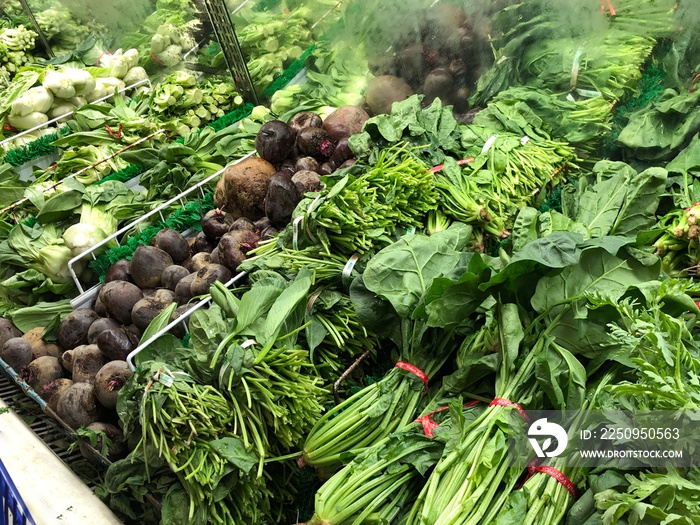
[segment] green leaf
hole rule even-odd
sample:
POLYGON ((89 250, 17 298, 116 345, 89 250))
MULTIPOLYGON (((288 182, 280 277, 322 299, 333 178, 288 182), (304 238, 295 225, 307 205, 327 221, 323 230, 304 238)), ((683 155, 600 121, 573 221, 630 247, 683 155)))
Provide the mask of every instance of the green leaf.
POLYGON ((584 367, 572 353, 556 344, 551 343, 537 356, 535 373, 538 383, 556 409, 565 410, 575 410, 581 408, 586 395, 586 383, 587 375, 584 367))
POLYGON ((627 236, 635 235, 645 229, 650 228, 657 222, 655 216, 659 203, 659 196, 663 193, 667 178, 667 171, 662 168, 649 168, 631 178, 625 198, 614 223, 610 229, 609 233, 614 235, 627 236))
MULTIPOLYGON (((467 270, 456 282, 448 278, 434 278, 430 287, 425 296, 425 311, 427 315, 427 325, 437 327, 452 327, 464 322, 479 306, 487 296, 487 293, 479 290, 478 285, 487 282, 492 272, 478 253, 470 253, 470 258, 467 270)), ((415 315, 419 315, 417 311, 415 315)))
POLYGON ((209 442, 210 447, 217 452, 221 457, 229 462, 243 473, 248 474, 254 466, 258 464, 258 455, 252 450, 248 450, 241 439, 232 436, 218 439, 209 442))
POLYGON ((538 238, 538 233, 537 222, 540 212, 534 208, 526 206, 520 209, 515 219, 511 235, 511 239, 514 253, 519 251, 527 244, 534 241, 538 238))
POLYGON ((287 318, 298 305, 307 297, 312 281, 310 277, 298 278, 279 295, 270 309, 266 319, 263 336, 264 340, 268 342, 276 336, 287 318))
POLYGON ((576 218, 577 222, 586 225, 591 237, 600 237, 608 234, 614 225, 627 193, 627 185, 624 175, 618 175, 588 188, 586 192, 580 197, 579 206, 579 214, 576 218))
POLYGON ((221 308, 215 304, 205 309, 201 308, 192 313, 189 320, 188 326, 190 334, 190 348, 201 358, 207 358, 210 352, 216 349, 228 330, 228 324, 225 320, 221 308))
POLYGON ((255 286, 242 295, 236 319, 236 333, 240 333, 263 315, 271 306, 283 290, 280 288, 272 286, 255 286))
POLYGON ((490 279, 488 283, 480 287, 485 290, 502 283, 513 282, 516 278, 530 273, 539 265, 543 266, 548 269, 563 268, 572 264, 576 264, 581 254, 581 250, 578 245, 583 242, 583 238, 580 234, 568 232, 555 232, 550 235, 527 244, 511 258, 507 265, 490 279))
POLYGON ((62 193, 57 194, 48 199, 36 216, 37 220, 42 223, 51 223, 67 217, 82 205, 83 194, 76 190, 69 190, 62 193))
POLYGON ((433 279, 449 273, 461 259, 458 250, 464 247, 471 232, 471 227, 459 224, 430 236, 418 235, 406 235, 393 244, 378 252, 368 263, 363 276, 364 285, 371 291, 390 302, 400 317, 409 318, 431 285, 433 279))
POLYGON ((173 303, 166 308, 161 312, 151 321, 142 334, 139 344, 142 344, 166 327, 171 321, 173 313, 177 307, 177 303, 173 303))
POLYGON ((569 266, 561 271, 555 271, 544 277, 538 282, 536 291, 531 301, 532 307, 539 313, 543 313, 565 302, 570 301, 587 293, 599 291, 608 293, 612 298, 621 297, 629 287, 647 281, 656 279, 659 275, 660 264, 645 266, 631 257, 621 258, 611 254, 605 249, 597 247, 584 250, 577 264, 569 266))

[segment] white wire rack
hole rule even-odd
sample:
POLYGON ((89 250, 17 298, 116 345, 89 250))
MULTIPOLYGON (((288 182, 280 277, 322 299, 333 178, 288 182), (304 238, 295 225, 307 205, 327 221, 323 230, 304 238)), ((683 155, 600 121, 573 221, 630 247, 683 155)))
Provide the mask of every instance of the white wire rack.
MULTIPOLYGON (((68 117, 69 119, 74 114, 74 110, 49 120, 46 122, 33 127, 27 130, 24 130, 0 142, 0 147, 5 148, 5 145, 14 141, 26 135, 47 127, 68 117)), ((152 89, 152 85, 150 79, 145 79, 116 91, 120 94, 133 89, 146 85, 152 89)), ((113 97, 114 93, 110 94, 92 102, 89 104, 98 104, 107 100, 113 97)))
POLYGON ((83 305, 98 292, 101 285, 94 286, 86 292, 80 280, 76 267, 77 263, 89 256, 94 260, 106 245, 111 244, 121 245, 120 241, 125 233, 137 228, 141 231, 145 222, 157 215, 165 222, 164 211, 177 201, 183 207, 188 200, 192 200, 195 193, 199 193, 198 197, 204 197, 206 193, 205 188, 212 181, 220 177, 227 167, 234 165, 252 156, 254 151, 231 163, 225 167, 196 184, 121 228, 89 249, 74 257, 68 262, 68 270, 80 294, 77 298, 73 299, 71 303, 75 309, 78 305, 83 305))
MULTIPOLYGON (((188 331, 187 319, 196 311, 202 308, 210 303, 212 299, 210 295, 206 295, 200 300, 194 304, 179 316, 145 341, 143 341, 132 351, 128 355, 126 360, 132 371, 136 368, 134 361, 135 357, 142 351, 176 326, 181 323, 187 333, 188 331)), ((223 284, 228 288, 242 279, 246 276, 246 272, 240 272, 231 279, 223 284)))

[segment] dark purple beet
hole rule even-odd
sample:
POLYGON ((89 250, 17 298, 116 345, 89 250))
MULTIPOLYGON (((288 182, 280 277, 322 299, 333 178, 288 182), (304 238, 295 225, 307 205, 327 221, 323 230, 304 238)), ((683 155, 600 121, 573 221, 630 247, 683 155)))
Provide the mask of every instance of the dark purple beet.
POLYGON ((268 183, 268 189, 265 201, 265 213, 274 227, 283 227, 291 221, 292 214, 300 199, 296 186, 290 177, 281 173, 276 173, 270 179, 268 183))
POLYGON ((246 217, 240 217, 234 221, 228 231, 244 230, 256 231, 255 223, 251 220, 246 217))
POLYGON ((328 175, 334 172, 335 170, 335 166, 328 162, 321 165, 318 171, 319 175, 328 175))
POLYGON ((320 116, 315 113, 307 111, 299 112, 291 118, 288 125, 297 133, 305 128, 314 127, 322 127, 323 122, 320 116))
POLYGON ((335 146, 327 132, 322 128, 306 128, 297 133, 297 145, 304 154, 317 158, 328 159, 333 153, 335 146))
POLYGON ((341 165, 345 161, 354 156, 354 155, 349 146, 349 138, 345 137, 340 140, 336 145, 335 149, 331 157, 331 161, 337 166, 341 165))
POLYGON ((297 171, 295 161, 291 159, 285 159, 282 163, 280 167, 280 171, 292 175, 297 171))
POLYGON ((270 218, 264 217, 254 222, 255 230, 255 231, 259 233, 271 226, 270 218))
POLYGON ((292 153, 295 142, 296 132, 287 124, 278 120, 265 123, 261 128, 256 137, 255 142, 256 149, 261 158, 275 165, 280 164, 292 153))
POLYGON ((213 250, 213 246, 204 232, 198 232, 198 234, 194 237, 187 240, 190 244, 190 249, 193 254, 202 252, 209 253, 213 250))
POLYGON ((233 215, 218 209, 213 209, 206 213, 202 220, 202 230, 207 237, 214 239, 221 237, 227 232, 234 220, 233 215))
POLYGON ((298 171, 312 171, 316 172, 320 166, 319 162, 315 158, 308 156, 297 159, 295 166, 295 173, 298 171))
POLYGON ((123 281, 127 281, 132 282, 130 270, 130 261, 125 259, 121 259, 112 264, 107 271, 105 275, 105 283, 116 280, 123 281))
POLYGON ((356 163, 356 159, 354 158, 346 160, 343 164, 342 164, 338 167, 339 171, 341 169, 347 168, 352 166, 356 163))

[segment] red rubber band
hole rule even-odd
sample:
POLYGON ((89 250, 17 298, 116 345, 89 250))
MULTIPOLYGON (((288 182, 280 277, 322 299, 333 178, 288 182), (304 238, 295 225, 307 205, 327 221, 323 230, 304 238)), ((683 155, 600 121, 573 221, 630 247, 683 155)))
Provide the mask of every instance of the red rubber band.
MULTIPOLYGON (((472 156, 468 158, 459 160, 457 162, 458 165, 462 165, 470 163, 474 161, 475 160, 472 156)), ((444 168, 444 164, 440 164, 440 165, 435 166, 429 170, 433 173, 436 173, 440 171, 444 168)))
POLYGON ((696 87, 697 84, 700 79, 700 73, 698 73, 698 74, 694 76, 688 89, 688 91, 689 93, 695 91, 696 87))
POLYGON ((105 124, 105 126, 110 136, 114 138, 121 138, 122 136, 122 130, 123 128, 121 123, 120 123, 117 131, 115 132, 111 129, 109 125, 105 124))
POLYGON ((612 4, 611 0, 601 0, 601 10, 604 14, 607 6, 610 16, 616 16, 616 12, 614 7, 612 4))
POLYGON ((158 58, 155 54, 156 53, 152 53, 151 56, 159 65, 164 66, 165 66, 165 63, 158 58))
POLYGON ((489 406, 499 406, 511 408, 515 408, 526 422, 530 424, 530 420, 524 409, 518 404, 507 399, 501 398, 495 398, 490 404, 489 406))
MULTIPOLYGON (((440 412, 447 410, 450 407, 446 406, 440 408, 425 415, 419 417, 414 421, 420 423, 423 427, 424 432, 426 436, 430 438, 434 437, 434 430, 440 425, 432 419, 432 416, 440 412)), ((481 402, 477 400, 474 400, 464 405, 463 408, 469 408, 481 402)))
POLYGON ((528 467, 529 474, 526 480, 536 473, 543 473, 551 476, 561 484, 570 494, 575 501, 578 497, 576 488, 573 482, 561 471, 553 467, 547 465, 533 466, 528 467))
POLYGON ((425 386, 425 390, 424 395, 428 392, 429 383, 429 379, 427 375, 422 370, 415 366, 409 363, 399 361, 395 365, 395 367, 405 370, 415 375, 423 382, 425 386))

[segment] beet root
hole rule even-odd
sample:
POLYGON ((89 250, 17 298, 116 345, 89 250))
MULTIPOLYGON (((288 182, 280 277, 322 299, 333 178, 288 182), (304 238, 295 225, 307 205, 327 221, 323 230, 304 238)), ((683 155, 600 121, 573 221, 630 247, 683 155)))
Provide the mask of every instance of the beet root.
POLYGON ((216 206, 229 212, 236 218, 244 216, 256 221, 264 216, 264 206, 263 202, 267 191, 267 183, 270 177, 277 171, 273 165, 261 158, 253 157, 227 167, 223 175, 217 184, 214 198, 216 206))
POLYGON ((80 308, 75 310, 66 316, 60 324, 58 331, 58 341, 61 346, 66 349, 71 349, 89 342, 87 335, 91 324, 100 317, 93 309, 80 308))
POLYGON ((101 413, 101 409, 96 397, 94 385, 92 383, 82 382, 80 383, 75 383, 65 390, 58 400, 57 407, 57 414, 63 421, 73 429, 86 426, 98 420, 101 413))
POLYGON ((119 391, 132 374, 132 372, 128 364, 125 360, 114 360, 107 363, 96 373, 94 382, 96 395, 98 400, 105 408, 110 409, 116 408, 117 398, 119 391))
POLYGON ((16 371, 20 371, 32 362, 33 358, 32 346, 30 342, 23 338, 18 336, 7 340, 3 345, 0 353, 0 357, 11 367, 16 371))
POLYGON ((166 228, 159 231, 153 240, 153 245, 168 253, 175 263, 179 263, 188 258, 190 254, 189 245, 186 238, 180 233, 172 229, 166 228))
POLYGON ((108 315, 123 324, 128 323, 131 317, 131 310, 134 304, 143 298, 143 291, 136 285, 126 281, 113 281, 104 285, 100 291, 99 298, 103 305, 108 315))
POLYGON ((278 120, 274 120, 263 124, 256 137, 255 142, 256 149, 260 157, 274 165, 278 164, 285 160, 293 151, 296 135, 296 131, 287 124, 278 120))
POLYGON ((50 408, 55 412, 57 409, 58 400, 65 390, 66 390, 75 383, 72 380, 67 378, 59 378, 45 384, 40 394, 50 408))
POLYGON ((80 382, 94 382, 95 375, 107 361, 105 354, 99 348, 95 343, 91 345, 83 345, 73 350, 72 378, 75 383, 80 382))
POLYGON ((335 145, 328 133, 322 128, 306 128, 297 133, 297 146, 304 154, 316 158, 329 159, 333 153, 335 145))
POLYGON ((333 141, 337 142, 354 134, 361 132, 365 122, 369 119, 369 115, 361 107, 347 105, 342 106, 331 113, 324 121, 323 127, 333 141))
POLYGON ((140 245, 135 251, 131 261, 131 270, 133 279, 136 285, 143 289, 146 288, 155 288, 160 285, 162 273, 165 268, 173 264, 173 258, 166 252, 157 247, 140 245))
POLYGON ((21 371, 20 376, 29 386, 37 392, 41 392, 44 386, 51 381, 62 377, 63 373, 63 369, 58 358, 47 356, 43 356, 32 361, 21 371))

